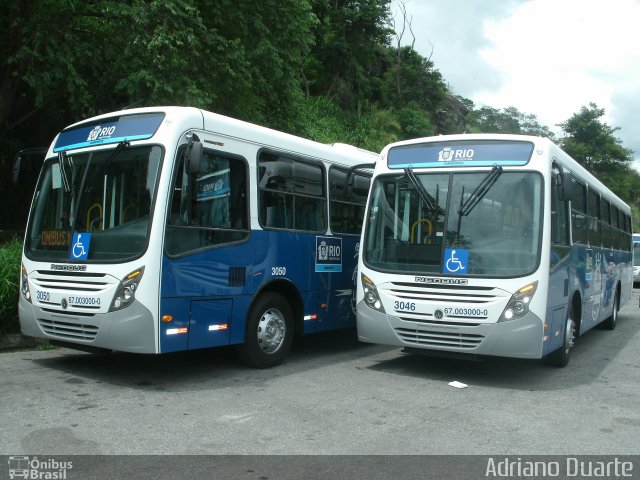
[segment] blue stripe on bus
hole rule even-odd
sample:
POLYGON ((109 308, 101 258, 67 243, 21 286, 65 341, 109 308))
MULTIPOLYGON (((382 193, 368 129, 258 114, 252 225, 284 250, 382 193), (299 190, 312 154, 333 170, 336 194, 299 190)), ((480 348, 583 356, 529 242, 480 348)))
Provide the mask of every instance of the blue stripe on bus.
POLYGON ((316 272, 316 237, 327 237, 327 234, 287 231, 259 231, 251 231, 249 239, 246 243, 209 248, 178 258, 163 257, 160 317, 170 314, 175 319, 169 323, 160 323, 160 350, 165 352, 241 343, 244 339, 247 313, 258 292, 270 282, 286 281, 298 291, 303 307, 302 316, 317 317, 303 322, 303 334, 355 326, 355 307, 354 303, 358 236, 342 236, 342 265, 325 265, 323 271, 316 272), (245 267, 244 285, 229 286, 229 271, 231 267, 245 267), (210 325, 226 324, 228 328, 223 330, 209 329, 210 325), (188 332, 178 334, 175 329, 187 328, 188 332))
POLYGON ((138 135, 118 137, 89 141, 81 142, 73 144, 63 146, 58 148, 54 148, 53 152, 65 151, 75 149, 83 148, 92 146, 109 144, 118 143, 125 141, 143 140, 150 138, 154 135, 152 134, 148 135, 138 135))

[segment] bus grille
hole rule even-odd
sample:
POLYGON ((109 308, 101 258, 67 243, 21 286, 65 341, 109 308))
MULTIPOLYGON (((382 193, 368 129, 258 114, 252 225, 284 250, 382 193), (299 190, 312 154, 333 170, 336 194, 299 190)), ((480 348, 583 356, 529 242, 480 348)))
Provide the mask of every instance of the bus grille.
POLYGON ((89 294, 98 294, 107 289, 111 286, 104 273, 76 272, 61 272, 49 270, 38 270, 36 275, 32 280, 35 285, 43 289, 54 289, 59 291, 80 292, 89 294))
POLYGON ((484 339, 484 335, 455 332, 449 332, 424 330, 405 328, 396 328, 395 330, 398 335, 404 342, 422 346, 441 347, 451 347, 467 349, 471 349, 477 347, 484 339))
POLYGON ((393 297, 405 300, 424 301, 447 302, 478 304, 490 303, 503 296, 498 293, 493 287, 472 286, 466 285, 427 285, 419 283, 394 282, 386 292, 393 297))
MULTIPOLYGON (((428 325, 448 326, 457 327, 455 326, 475 327, 481 325, 481 323, 472 323, 469 321, 455 321, 436 320, 433 314, 416 314, 408 312, 396 310, 395 312, 400 320, 428 325)), ((489 317, 485 316, 468 318, 470 317, 456 316, 451 316, 447 318, 459 318, 467 320, 479 320, 477 319, 485 320, 489 317)))
POLYGON ((98 333, 99 327, 91 325, 76 324, 45 319, 38 319, 38 322, 43 331, 48 335, 72 340, 93 341, 98 333))
POLYGON ((47 299, 41 298, 33 303, 49 313, 56 313, 61 315, 90 316, 106 311, 118 284, 118 279, 104 273, 94 272, 82 272, 47 270, 38 270, 30 277, 30 281, 36 289, 44 290, 51 293, 51 297, 47 299), (100 300, 89 304, 80 304, 76 302, 72 305, 64 305, 63 299, 71 297, 91 297, 100 300))

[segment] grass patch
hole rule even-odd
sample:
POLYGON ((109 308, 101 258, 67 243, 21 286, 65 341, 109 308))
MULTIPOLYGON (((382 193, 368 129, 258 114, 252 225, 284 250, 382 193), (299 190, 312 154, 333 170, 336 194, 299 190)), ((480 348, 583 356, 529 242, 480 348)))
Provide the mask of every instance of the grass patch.
POLYGON ((21 241, 16 237, 0 246, 0 335, 19 332, 18 309, 20 272, 22 245, 21 241))

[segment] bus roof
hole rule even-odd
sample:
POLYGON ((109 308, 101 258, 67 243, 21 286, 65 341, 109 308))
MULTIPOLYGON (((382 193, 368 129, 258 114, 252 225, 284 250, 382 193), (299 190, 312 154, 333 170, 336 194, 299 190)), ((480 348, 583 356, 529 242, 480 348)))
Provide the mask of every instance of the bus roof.
POLYGON ((594 186, 619 208, 623 209, 626 213, 630 213, 630 207, 605 185, 552 141, 545 137, 525 135, 479 133, 481 134, 459 134, 417 138, 393 143, 386 146, 381 153, 381 168, 385 168, 389 152, 392 148, 429 143, 453 143, 463 141, 493 141, 516 142, 531 142, 534 146, 534 151, 550 151, 550 157, 561 161, 563 168, 568 171, 576 178, 589 185, 594 186))
MULTIPOLYGON (((92 126, 124 116, 160 113, 165 114, 164 122, 174 122, 187 119, 190 124, 190 129, 207 131, 229 138, 238 139, 259 145, 270 146, 277 150, 297 153, 304 151, 306 155, 326 160, 331 159, 339 163, 350 166, 363 163, 375 163, 379 154, 350 145, 339 143, 325 144, 240 120, 193 107, 167 106, 159 106, 130 109, 112 112, 92 117, 73 124, 66 127, 61 133, 69 132, 84 126, 92 126)), ((65 148, 53 148, 60 137, 60 133, 54 141, 48 152, 48 157, 65 148)), ((84 144, 74 148, 85 148, 91 146, 85 140, 84 144)), ((148 139, 154 135, 147 135, 148 139)))

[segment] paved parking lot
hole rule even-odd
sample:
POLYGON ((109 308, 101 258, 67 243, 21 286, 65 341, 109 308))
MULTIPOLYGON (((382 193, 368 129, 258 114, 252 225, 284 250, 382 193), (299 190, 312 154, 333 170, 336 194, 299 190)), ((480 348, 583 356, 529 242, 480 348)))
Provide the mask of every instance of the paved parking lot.
POLYGON ((455 361, 403 354, 399 349, 358 343, 354 330, 306 337, 297 342, 288 362, 272 370, 254 370, 241 365, 231 349, 190 352, 160 356, 143 356, 128 354, 94 355, 65 349, 11 351, 0 353, 0 454, 341 454, 559 454, 637 454, 640 443, 640 314, 637 289, 632 303, 622 309, 616 331, 594 330, 581 337, 568 366, 560 370, 535 361, 493 358, 482 362, 455 361), (469 386, 459 390, 448 385, 453 380, 469 386))

